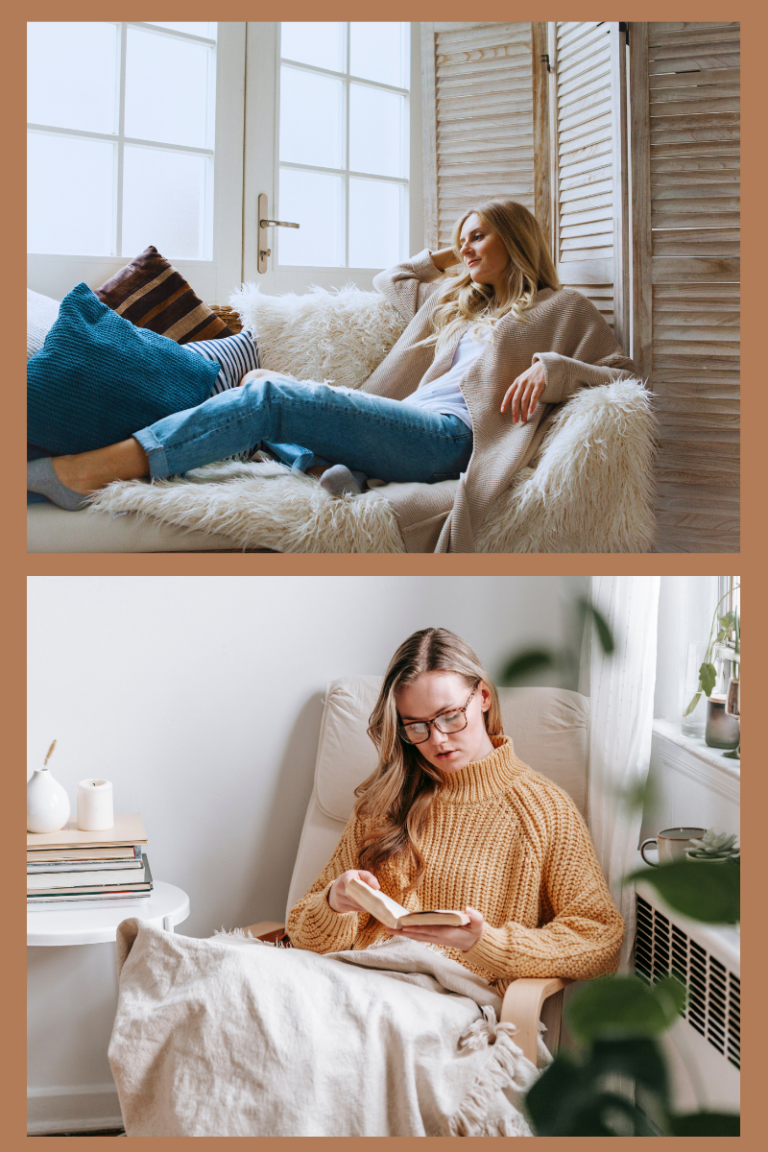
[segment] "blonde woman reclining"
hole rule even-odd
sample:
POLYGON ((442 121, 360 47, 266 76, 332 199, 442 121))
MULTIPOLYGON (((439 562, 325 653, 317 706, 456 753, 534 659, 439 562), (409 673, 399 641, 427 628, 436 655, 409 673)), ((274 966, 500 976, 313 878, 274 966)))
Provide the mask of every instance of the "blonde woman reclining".
POLYGON ((357 391, 311 382, 298 383, 262 368, 244 375, 241 384, 190 409, 170 415, 119 443, 76 455, 37 460, 28 465, 28 488, 71 510, 84 506, 89 494, 116 479, 165 478, 248 450, 262 441, 294 445, 305 466, 344 465, 324 481, 334 492, 360 490, 351 473, 401 484, 386 493, 396 512, 407 551, 474 551, 474 533, 514 475, 532 459, 542 440, 551 408, 581 387, 603 384, 635 372, 596 307, 577 291, 561 287, 540 225, 526 208, 514 201, 496 200, 478 204, 457 220, 451 246, 433 253, 426 251, 376 277, 373 285, 398 309, 408 325, 385 359, 357 391), (431 490, 422 485, 459 480, 431 490))

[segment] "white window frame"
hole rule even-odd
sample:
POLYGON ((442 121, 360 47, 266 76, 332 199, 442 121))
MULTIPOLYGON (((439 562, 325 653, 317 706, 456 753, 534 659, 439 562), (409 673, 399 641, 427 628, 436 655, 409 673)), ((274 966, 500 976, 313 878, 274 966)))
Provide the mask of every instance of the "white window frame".
MULTIPOLYGON (((282 55, 282 25, 278 21, 276 44, 277 49, 275 106, 276 112, 275 155, 274 159, 277 190, 277 212, 284 214, 279 203, 280 174, 283 169, 341 176, 342 182, 343 213, 344 225, 343 263, 335 267, 349 269, 349 232, 350 228, 349 193, 351 178, 384 182, 399 186, 403 191, 400 237, 400 251, 396 263, 406 259, 409 254, 411 189, 411 139, 413 132, 411 108, 411 90, 413 79, 413 65, 411 51, 413 35, 413 25, 405 21, 408 43, 406 49, 409 67, 408 88, 400 87, 354 75, 351 71, 351 48, 350 21, 343 21, 345 71, 341 71, 293 60, 282 55), (279 151, 280 147, 279 130, 281 110, 280 100, 282 69, 283 65, 313 75, 325 76, 343 82, 343 164, 338 167, 323 167, 299 162, 281 161, 279 151), (358 171, 350 169, 350 104, 352 83, 404 97, 403 124, 403 151, 407 166, 407 176, 396 177, 358 171)), ((280 235, 276 238, 277 260, 280 265, 280 235)), ((292 269, 299 265, 285 265, 292 269)), ((300 265, 307 268, 312 265, 300 265)))
MULTIPOLYGON (((162 144, 164 149, 188 153, 213 155, 214 164, 214 200, 210 242, 211 258, 202 260, 174 259, 171 253, 162 253, 188 281, 195 292, 207 303, 226 303, 228 295, 239 287, 241 278, 243 149, 245 86, 245 23, 218 23, 216 46, 216 93, 214 150, 162 144)), ((139 254, 107 256, 30 253, 27 258, 27 287, 59 300, 76 284, 83 281, 95 289, 139 254)), ((121 59, 121 87, 125 79, 125 49, 128 25, 199 43, 212 44, 212 40, 140 22, 115 22, 120 25, 121 59)), ((40 127, 60 134, 117 141, 119 158, 127 141, 120 115, 119 133, 114 135, 40 127)), ((118 248, 120 240, 122 180, 117 180, 118 248)), ((142 140, 135 143, 152 146, 152 142, 142 140)))

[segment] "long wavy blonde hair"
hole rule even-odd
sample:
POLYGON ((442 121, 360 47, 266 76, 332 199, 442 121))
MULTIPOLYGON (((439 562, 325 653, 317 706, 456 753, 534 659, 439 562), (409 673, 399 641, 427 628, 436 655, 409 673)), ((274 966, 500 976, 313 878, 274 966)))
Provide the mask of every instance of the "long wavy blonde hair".
POLYGON ((476 284, 471 278, 469 269, 463 265, 460 272, 448 275, 438 291, 438 306, 433 314, 434 332, 420 343, 427 345, 434 344, 437 351, 450 339, 454 332, 468 321, 474 321, 479 329, 489 329, 488 336, 499 319, 510 313, 520 320, 525 320, 525 313, 533 304, 537 291, 547 288, 557 290, 562 287, 557 275, 542 228, 531 212, 521 204, 513 200, 491 199, 469 208, 457 221, 452 232, 451 242, 460 263, 461 231, 468 217, 475 212, 487 229, 499 235, 510 258, 502 288, 496 293, 491 285, 476 284))
POLYGON ((418 747, 403 741, 398 734, 398 716, 395 695, 400 688, 413 682, 424 673, 438 671, 457 673, 463 677, 469 689, 482 680, 491 693, 491 706, 484 714, 488 735, 501 735, 503 731, 497 691, 491 679, 470 647, 460 638, 446 629, 428 628, 413 634, 401 644, 391 660, 377 701, 369 720, 368 733, 379 751, 378 767, 356 790, 355 812, 364 822, 366 830, 358 867, 381 875, 391 860, 411 874, 406 892, 419 887, 425 867, 418 844, 432 801, 441 784, 441 773, 420 754, 418 747))

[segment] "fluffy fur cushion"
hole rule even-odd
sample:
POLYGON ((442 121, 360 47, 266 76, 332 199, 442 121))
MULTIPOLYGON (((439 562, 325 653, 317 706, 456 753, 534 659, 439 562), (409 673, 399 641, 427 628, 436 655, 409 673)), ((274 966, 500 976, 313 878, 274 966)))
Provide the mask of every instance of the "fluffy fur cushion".
POLYGON ((536 468, 521 470, 514 485, 496 505, 479 535, 477 551, 530 553, 605 552, 618 553, 651 551, 654 533, 653 463, 655 428, 651 394, 637 381, 624 380, 580 391, 559 409, 544 441, 536 468))
POLYGON ((403 318, 379 293, 360 291, 353 283, 331 293, 314 285, 306 295, 286 294, 279 296, 262 295, 258 285, 249 282, 230 297, 230 303, 240 315, 244 328, 251 327, 256 335, 262 367, 291 375, 297 380, 312 380, 357 389, 391 350, 405 326, 403 318))
MULTIPOLYGON (((581 391, 561 408, 543 443, 537 468, 523 470, 483 527, 477 541, 478 552, 644 552, 650 549, 653 533, 652 498, 652 461, 654 430, 650 396, 637 381, 619 381, 609 385, 581 391)), ((96 495, 94 507, 113 513, 128 511, 155 517, 164 523, 227 535, 241 548, 264 547, 287 553, 348 552, 403 552, 404 548, 394 513, 382 494, 386 488, 351 497, 332 499, 314 479, 275 464, 223 463, 190 472, 186 478, 148 484, 138 481, 114 483, 96 495)))

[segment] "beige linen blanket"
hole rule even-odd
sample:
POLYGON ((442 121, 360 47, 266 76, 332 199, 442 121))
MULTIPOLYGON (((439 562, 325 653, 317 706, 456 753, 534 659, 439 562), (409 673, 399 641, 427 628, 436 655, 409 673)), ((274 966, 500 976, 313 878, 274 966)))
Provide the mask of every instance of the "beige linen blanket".
MULTIPOLYGON (((514 1026, 495 1023, 502 1001, 489 985, 437 950, 400 937, 368 950, 323 955, 296 949, 281 949, 237 935, 218 935, 208 940, 183 937, 129 918, 120 925, 116 941, 120 997, 108 1053, 128 1136, 532 1136, 521 1110, 522 1099, 537 1072, 513 1041, 514 1026)), ((548 1056, 540 1041, 541 1064, 548 1056)))

